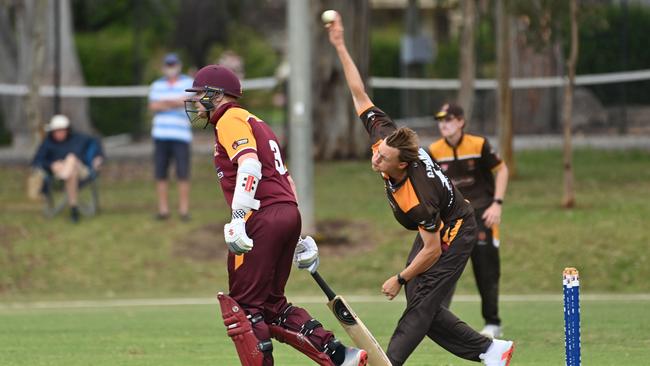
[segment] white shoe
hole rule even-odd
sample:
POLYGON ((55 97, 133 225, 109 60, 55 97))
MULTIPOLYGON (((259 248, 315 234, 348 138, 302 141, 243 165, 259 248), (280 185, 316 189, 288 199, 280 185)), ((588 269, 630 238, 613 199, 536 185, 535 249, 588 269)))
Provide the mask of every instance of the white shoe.
POLYGON ((508 366, 510 363, 514 349, 514 343, 511 341, 507 341, 495 339, 490 346, 486 352, 479 355, 479 357, 483 362, 487 366, 508 366))
POLYGON ((485 336, 491 339, 498 338, 502 336, 502 331, 500 326, 499 325, 491 324, 486 324, 484 328, 480 331, 480 334, 485 336))
POLYGON ((347 347, 345 351, 345 358, 341 366, 366 366, 368 358, 367 352, 365 350, 352 347, 347 347))

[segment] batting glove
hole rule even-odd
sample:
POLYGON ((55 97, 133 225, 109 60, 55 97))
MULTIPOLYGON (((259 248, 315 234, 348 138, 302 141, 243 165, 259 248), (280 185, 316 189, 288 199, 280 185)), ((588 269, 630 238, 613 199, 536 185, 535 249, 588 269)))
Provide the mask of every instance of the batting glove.
POLYGON ((230 223, 224 224, 224 237, 229 250, 231 252, 238 255, 250 252, 253 247, 253 240, 249 238, 245 230, 245 220, 238 218, 233 218, 230 223))
POLYGON ((294 255, 293 264, 299 269, 306 269, 313 274, 318 269, 319 263, 318 248, 313 238, 309 236, 304 237, 306 238, 299 238, 294 255))

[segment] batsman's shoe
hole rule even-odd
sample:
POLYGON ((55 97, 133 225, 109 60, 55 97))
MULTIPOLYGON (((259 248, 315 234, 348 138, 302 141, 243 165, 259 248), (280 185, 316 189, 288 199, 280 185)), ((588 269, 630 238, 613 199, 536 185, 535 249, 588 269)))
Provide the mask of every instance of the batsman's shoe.
POLYGON ((499 325, 491 324, 486 324, 484 328, 481 330, 480 334, 485 336, 491 339, 498 338, 502 337, 502 331, 500 326, 499 325))
POLYGON ((347 347, 345 351, 345 358, 343 362, 340 366, 367 366, 368 356, 365 350, 352 347, 347 347))
POLYGON ((506 341, 502 340, 494 339, 492 343, 486 352, 479 355, 479 357, 483 362, 487 366, 509 366, 514 350, 514 343, 511 341, 506 341))

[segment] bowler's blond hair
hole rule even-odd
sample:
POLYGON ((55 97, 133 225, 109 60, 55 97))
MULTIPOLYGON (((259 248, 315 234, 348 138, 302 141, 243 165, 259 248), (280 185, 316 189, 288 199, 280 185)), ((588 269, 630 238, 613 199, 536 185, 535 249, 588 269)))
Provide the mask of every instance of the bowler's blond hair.
POLYGON ((407 127, 401 127, 396 130, 385 138, 386 145, 395 148, 399 150, 399 161, 408 163, 417 160, 418 160, 419 142, 419 138, 415 131, 407 127))

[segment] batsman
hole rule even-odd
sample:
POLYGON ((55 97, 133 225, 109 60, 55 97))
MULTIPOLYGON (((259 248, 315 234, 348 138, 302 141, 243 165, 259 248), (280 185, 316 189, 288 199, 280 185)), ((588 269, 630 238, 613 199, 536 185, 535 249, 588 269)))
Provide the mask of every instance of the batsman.
POLYGON ((224 227, 224 235, 229 251, 228 258, 229 294, 218 294, 225 326, 234 344, 243 366, 273 366, 272 338, 290 345, 306 355, 320 365, 335 366, 358 366, 366 364, 367 354, 364 350, 345 346, 338 340, 304 309, 287 302, 284 292, 294 258, 298 265, 305 267, 318 266, 317 246, 310 237, 300 239, 301 221, 293 182, 286 167, 276 136, 268 125, 238 104, 242 91, 240 80, 231 70, 219 65, 209 65, 197 71, 192 88, 186 90, 196 94, 184 104, 190 121, 202 120, 213 128, 215 137, 214 166, 227 203, 232 207, 232 219, 224 227))
POLYGON ((388 345, 387 355, 393 366, 403 365, 421 341, 426 336, 448 351, 464 359, 483 362, 491 366, 508 366, 513 350, 513 342, 487 338, 474 330, 442 305, 442 300, 450 291, 461 275, 474 246, 477 227, 471 206, 443 173, 440 168, 419 145, 417 134, 409 128, 398 128, 388 115, 374 105, 367 94, 358 70, 345 46, 344 31, 341 19, 337 14, 332 22, 326 23, 330 42, 334 47, 340 60, 355 108, 373 143, 372 169, 379 172, 385 186, 386 195, 395 217, 402 226, 417 233, 404 269, 387 279, 382 286, 382 293, 392 300, 405 285, 407 304, 388 345))

